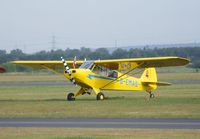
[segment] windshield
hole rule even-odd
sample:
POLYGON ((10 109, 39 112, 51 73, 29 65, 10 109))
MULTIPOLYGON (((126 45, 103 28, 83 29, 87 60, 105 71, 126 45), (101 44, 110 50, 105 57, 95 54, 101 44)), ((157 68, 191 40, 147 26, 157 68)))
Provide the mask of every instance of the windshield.
POLYGON ((93 61, 87 61, 83 63, 79 68, 82 69, 80 68, 85 69, 91 69, 93 65, 93 61))

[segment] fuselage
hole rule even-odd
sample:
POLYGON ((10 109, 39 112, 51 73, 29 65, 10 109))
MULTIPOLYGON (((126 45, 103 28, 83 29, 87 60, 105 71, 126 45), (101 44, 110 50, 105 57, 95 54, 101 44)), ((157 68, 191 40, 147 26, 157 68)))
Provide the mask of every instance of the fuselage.
MULTIPOLYGON (((101 75, 93 72, 89 69, 71 69, 71 73, 77 84, 84 88, 97 88, 101 90, 122 90, 126 91, 133 90, 148 90, 149 87, 148 86, 144 86, 139 78, 137 78, 127 75, 125 75, 121 77, 122 73, 118 72, 118 77, 115 78, 101 75)), ((70 79, 69 75, 66 72, 65 74, 66 78, 70 79)), ((152 88, 151 89, 152 91, 152 88)))

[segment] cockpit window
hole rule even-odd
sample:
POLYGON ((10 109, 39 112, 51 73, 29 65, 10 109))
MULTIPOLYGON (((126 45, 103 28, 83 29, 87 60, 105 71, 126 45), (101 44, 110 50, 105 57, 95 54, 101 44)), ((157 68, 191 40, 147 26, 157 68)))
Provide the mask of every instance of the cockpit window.
POLYGON ((85 69, 91 69, 93 65, 93 61, 87 61, 83 63, 79 68, 82 69, 80 68, 85 69))
POLYGON ((108 74, 109 69, 106 68, 106 67, 98 65, 95 65, 93 69, 93 72, 97 74, 104 75, 102 76, 107 76, 108 74))
POLYGON ((118 73, 115 71, 109 69, 103 66, 99 65, 94 65, 93 72, 97 74, 99 74, 103 76, 114 78, 117 78, 118 77, 118 73))
POLYGON ((108 77, 115 78, 119 77, 118 76, 118 73, 116 71, 110 70, 108 74, 108 77))

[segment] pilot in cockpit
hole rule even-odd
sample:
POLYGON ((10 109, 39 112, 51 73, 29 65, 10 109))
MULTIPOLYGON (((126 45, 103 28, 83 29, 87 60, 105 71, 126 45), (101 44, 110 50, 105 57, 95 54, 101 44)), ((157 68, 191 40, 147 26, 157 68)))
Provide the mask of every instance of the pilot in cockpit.
POLYGON ((108 74, 108 77, 115 78, 119 77, 118 76, 118 73, 116 71, 110 70, 108 74))

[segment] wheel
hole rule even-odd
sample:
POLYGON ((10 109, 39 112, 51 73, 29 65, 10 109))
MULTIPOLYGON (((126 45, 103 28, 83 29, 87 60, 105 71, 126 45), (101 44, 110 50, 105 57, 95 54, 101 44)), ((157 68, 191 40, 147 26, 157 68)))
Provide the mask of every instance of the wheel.
POLYGON ((74 101, 75 99, 74 94, 73 93, 69 93, 67 96, 67 100, 70 101, 74 101))
POLYGON ((105 98, 104 94, 100 92, 99 94, 98 92, 96 99, 99 100, 104 100, 105 98))
POLYGON ((150 98, 154 98, 155 96, 152 92, 150 95, 150 98))

